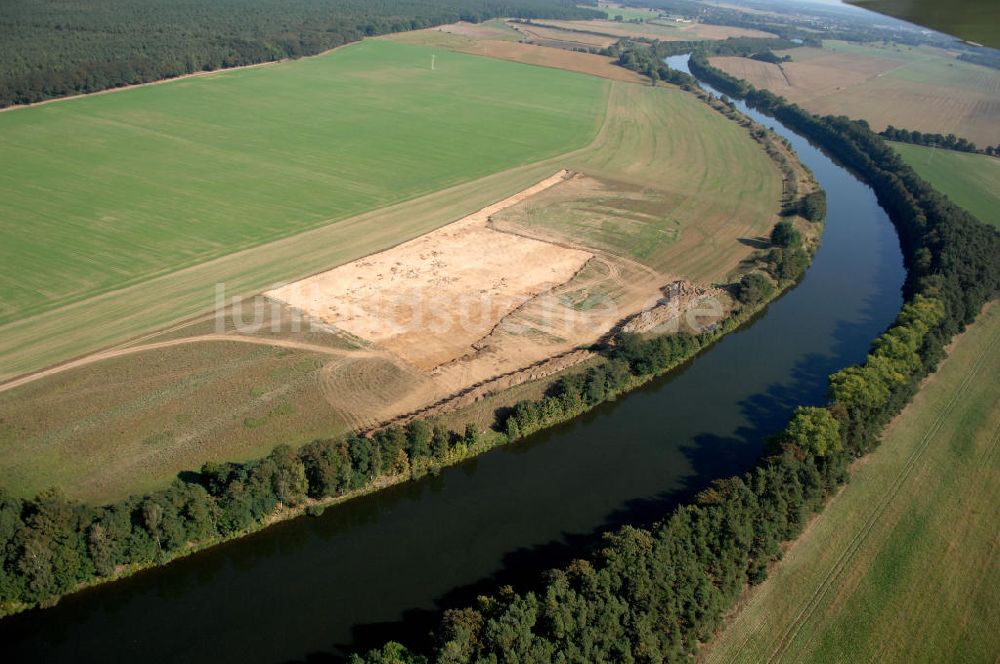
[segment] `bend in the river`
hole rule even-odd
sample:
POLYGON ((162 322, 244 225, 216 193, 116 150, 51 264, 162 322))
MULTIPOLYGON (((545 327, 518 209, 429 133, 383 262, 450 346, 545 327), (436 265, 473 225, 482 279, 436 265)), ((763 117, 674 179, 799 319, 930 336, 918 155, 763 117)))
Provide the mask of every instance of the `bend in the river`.
MULTIPOLYGON (((828 217, 822 244, 803 282, 776 302, 752 324, 729 335, 681 370, 575 421, 430 477, 345 503, 316 518, 295 520, 107 586, 71 595, 56 607, 0 621, 0 652, 5 662, 243 662, 328 661, 336 653, 393 638, 414 641, 426 632, 439 609, 466 602, 500 582, 529 583, 543 570, 573 557, 600 532, 620 524, 652 520, 712 480, 743 471, 756 461, 764 438, 782 428, 796 405, 823 403, 829 374, 864 357, 871 340, 886 328, 899 310, 904 272, 895 231, 870 188, 781 124, 737 102, 741 111, 788 138, 828 194, 828 217)), ((686 56, 667 59, 672 68, 686 69, 686 56)))

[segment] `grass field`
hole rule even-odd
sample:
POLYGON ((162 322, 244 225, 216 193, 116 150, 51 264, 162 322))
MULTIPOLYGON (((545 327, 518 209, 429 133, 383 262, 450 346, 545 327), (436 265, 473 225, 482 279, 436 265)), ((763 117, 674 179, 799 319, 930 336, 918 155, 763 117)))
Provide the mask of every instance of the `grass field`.
POLYGON ((1000 71, 957 60, 952 53, 937 48, 896 45, 865 45, 825 40, 823 48, 799 48, 786 51, 794 60, 779 66, 745 58, 723 57, 711 58, 712 63, 731 74, 781 95, 817 114, 841 114, 868 121, 877 131, 889 124, 907 129, 946 134, 953 133, 983 146, 1000 144, 1000 71))
POLYGON ((935 188, 949 196, 954 202, 968 210, 984 222, 1000 229, 1000 159, 984 155, 958 152, 902 143, 892 143, 894 147, 909 165, 913 167, 919 175, 931 183, 935 188))
POLYGON ((375 40, 351 46, 321 57, 72 100, 0 114, 0 189, 0 230, 6 239, 0 250, 0 338, 0 380, 140 334, 212 307, 216 282, 226 282, 231 292, 257 290, 367 254, 445 223, 538 180, 534 163, 588 144, 602 122, 608 83, 593 77, 375 40), (432 193, 432 197, 397 215, 382 206, 432 193), (382 211, 376 216, 356 216, 375 207, 382 211), (428 219, 420 209, 433 209, 436 218, 428 219))
POLYGON ((567 165, 603 183, 600 190, 570 199, 546 192, 539 202, 529 201, 514 209, 519 220, 538 230, 547 229, 569 241, 631 257, 659 271, 706 283, 724 280, 751 251, 740 239, 761 237, 770 231, 782 187, 777 169, 758 144, 749 139, 745 130, 714 112, 692 96, 668 89, 617 85, 611 101, 607 126, 591 150, 581 151, 565 161, 567 165))
POLYGON ((59 486, 80 500, 101 501, 161 488, 182 469, 198 469, 205 461, 260 457, 270 452, 278 440, 297 445, 346 430, 344 423, 316 389, 318 372, 331 359, 324 354, 230 342, 205 342, 108 360, 90 368, 70 371, 0 396, 0 477, 5 488, 20 495, 33 495, 46 487, 59 486))
POLYGON ((1000 306, 992 305, 959 341, 945 363, 888 431, 880 448, 861 462, 851 482, 795 543, 764 584, 754 590, 731 625, 711 643, 706 662, 983 662, 996 662, 1000 617, 1000 554, 996 535, 1000 529, 1000 382, 1000 306))
MULTIPOLYGON (((0 477, 9 489, 25 496, 57 483, 70 495, 94 501, 110 500, 166 483, 180 471, 199 467, 203 461, 254 458, 281 442, 296 444, 367 424, 418 390, 432 400, 443 396, 437 376, 415 375, 383 361, 346 361, 337 354, 209 341, 135 354, 76 368, 0 393, 0 477)), ((419 235, 520 190, 565 167, 586 173, 640 198, 641 220, 627 207, 607 206, 607 224, 622 231, 620 245, 599 246, 626 256, 640 249, 632 240, 657 236, 662 225, 671 227, 671 242, 658 244, 641 258, 657 270, 706 282, 723 279, 753 250, 739 239, 766 235, 774 222, 782 192, 779 171, 743 128, 680 90, 595 80, 610 89, 603 127, 588 147, 510 170, 338 224, 330 225, 141 285, 127 296, 108 295, 101 306, 78 309, 79 318, 94 322, 85 329, 100 332, 109 326, 129 324, 129 307, 138 301, 153 303, 149 310, 164 318, 172 313, 171 301, 195 301, 205 285, 222 279, 244 290, 262 282, 267 287, 293 264, 303 277, 419 235)), ((214 332, 210 319, 155 334, 134 343, 160 342, 214 332)), ((340 348, 327 334, 278 337, 340 348)), ((574 231, 576 242, 601 245, 599 233, 574 231)), ((41 344, 26 337, 25 346, 33 350, 41 344)), ((538 340, 531 342, 533 353, 544 345, 538 340)), ((58 326, 57 312, 51 312, 51 325, 58 326)), ((473 417, 484 417, 477 403, 473 417)), ((269 337, 266 328, 254 337, 269 337)))
POLYGON ((191 79, 0 114, 0 231, 6 240, 0 249, 0 322, 7 322, 374 209, 583 146, 594 134, 604 101, 605 84, 589 77, 442 52, 431 70, 431 51, 380 40, 350 46, 321 57, 191 79))
POLYGON ((632 82, 649 82, 646 78, 631 70, 615 65, 611 58, 595 54, 573 51, 572 48, 592 48, 613 43, 617 39, 531 25, 519 25, 517 30, 507 26, 516 38, 511 40, 508 34, 489 24, 475 25, 460 23, 434 28, 398 33, 380 38, 397 42, 478 55, 510 61, 583 73, 610 79, 632 82), (517 41, 525 38, 532 39, 531 43, 517 41))

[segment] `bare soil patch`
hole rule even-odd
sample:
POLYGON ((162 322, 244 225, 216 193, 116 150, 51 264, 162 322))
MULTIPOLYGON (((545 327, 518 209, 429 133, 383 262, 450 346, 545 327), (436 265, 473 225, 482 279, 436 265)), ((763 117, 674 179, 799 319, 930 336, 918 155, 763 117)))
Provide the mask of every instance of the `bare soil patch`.
POLYGON ((280 300, 352 335, 390 350, 418 368, 428 370, 468 353, 474 342, 489 333, 504 316, 534 297, 572 278, 592 256, 588 253, 492 230, 486 223, 490 216, 562 181, 567 175, 562 171, 521 192, 430 233, 382 252, 266 293, 268 297, 280 300))
POLYGON ((342 357, 327 365, 321 373, 324 396, 341 417, 353 427, 365 431, 383 422, 444 413, 473 403, 493 392, 550 375, 593 357, 586 348, 624 324, 637 331, 665 324, 715 292, 678 280, 630 258, 621 247, 603 246, 589 237, 574 238, 518 222, 524 214, 550 202, 575 199, 594 186, 595 179, 563 170, 527 189, 453 223, 394 248, 266 293, 353 338, 389 354, 375 357, 342 357))

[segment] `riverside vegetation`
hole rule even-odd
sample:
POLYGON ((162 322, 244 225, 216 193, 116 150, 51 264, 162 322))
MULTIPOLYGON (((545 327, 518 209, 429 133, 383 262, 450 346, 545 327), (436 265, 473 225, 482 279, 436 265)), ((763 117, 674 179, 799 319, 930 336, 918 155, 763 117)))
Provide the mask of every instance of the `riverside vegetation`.
POLYGON ((848 478, 848 463, 877 446, 882 429, 915 394, 922 379, 936 368, 947 344, 1000 289, 1000 235, 932 189, 866 124, 835 117, 817 117, 765 91, 760 91, 711 67, 703 53, 691 58, 694 73, 783 121, 827 150, 871 185, 898 231, 908 272, 905 288, 906 302, 893 325, 874 341, 866 361, 831 375, 828 406, 800 408, 760 463, 745 475, 718 481, 651 527, 628 526, 607 534, 593 554, 547 574, 537 589, 519 592, 505 586, 472 607, 447 610, 436 632, 436 646, 430 655, 416 654, 396 642, 352 659, 356 663, 556 662, 591 661, 662 662, 689 658, 713 635, 746 586, 765 579, 769 563, 781 557, 781 543, 799 535, 808 520, 848 478))

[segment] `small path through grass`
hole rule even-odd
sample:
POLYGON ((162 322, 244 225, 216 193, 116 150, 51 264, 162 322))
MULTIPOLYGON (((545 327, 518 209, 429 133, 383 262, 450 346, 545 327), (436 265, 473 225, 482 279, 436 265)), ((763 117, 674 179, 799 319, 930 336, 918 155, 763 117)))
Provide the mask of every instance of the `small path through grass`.
POLYGON ((90 355, 43 370, 25 375, 0 385, 0 393, 49 376, 122 356, 194 343, 211 342, 234 342, 260 345, 312 352, 329 355, 356 358, 365 358, 388 357, 388 352, 364 349, 348 350, 335 348, 328 346, 291 340, 248 336, 235 333, 217 333, 193 336, 133 346, 119 347, 90 355))

